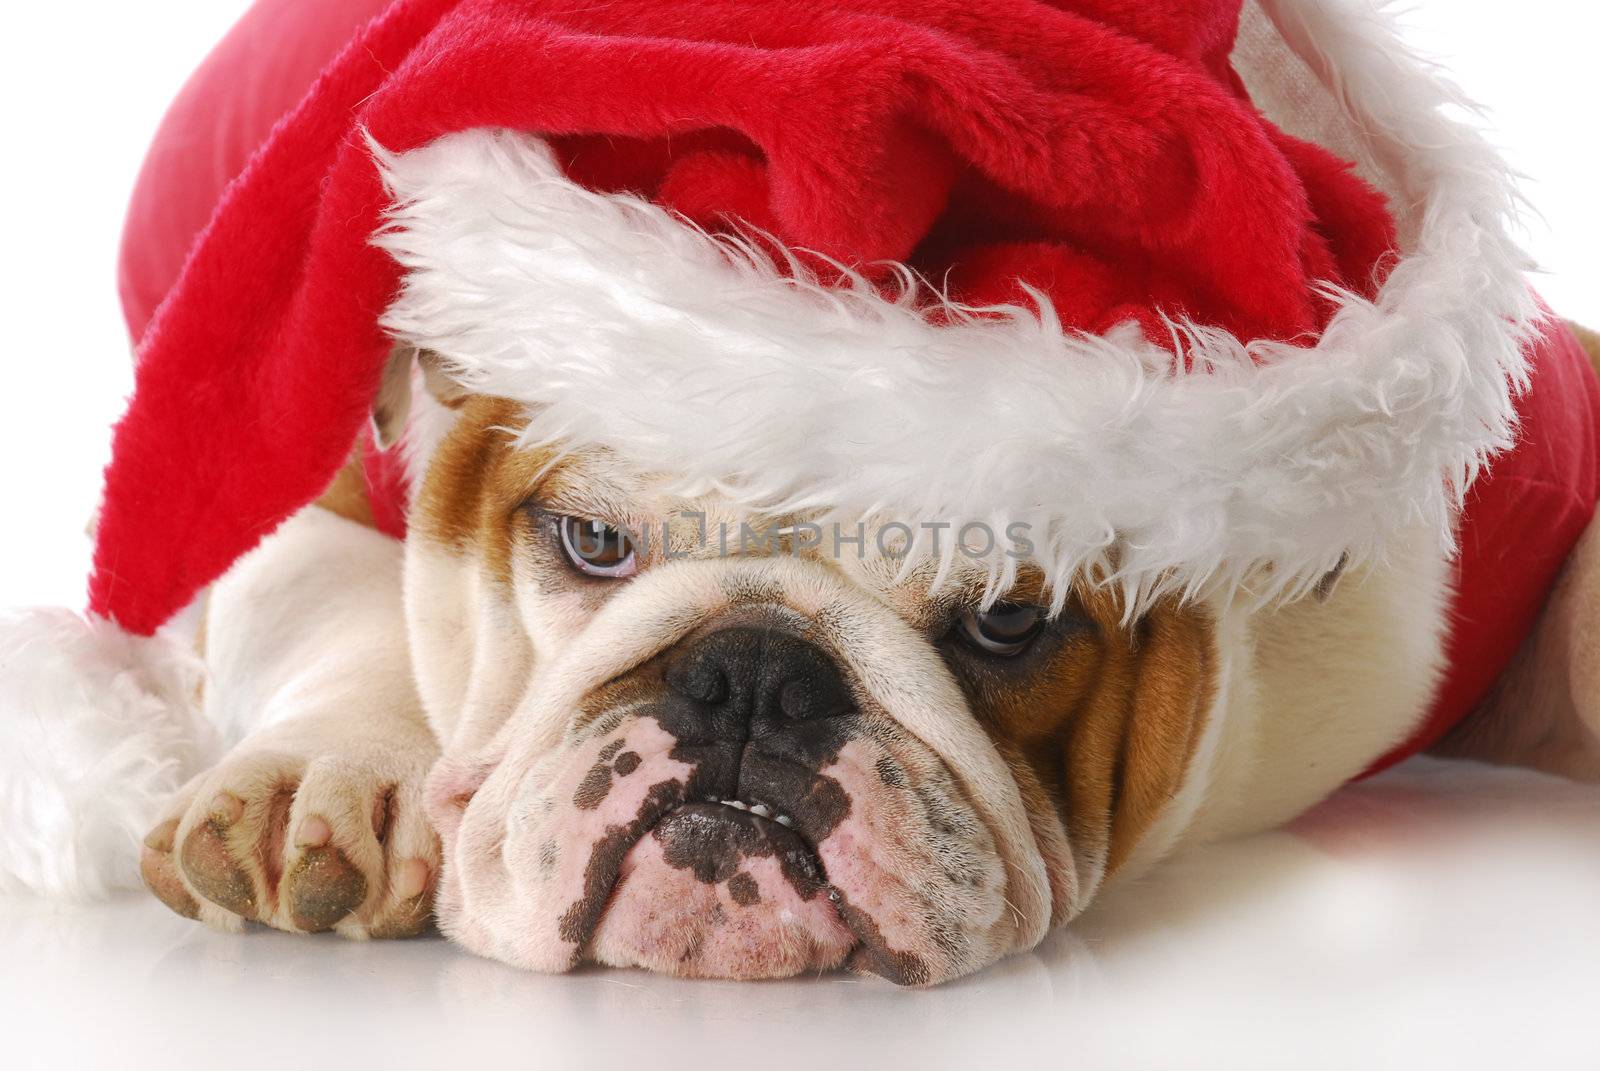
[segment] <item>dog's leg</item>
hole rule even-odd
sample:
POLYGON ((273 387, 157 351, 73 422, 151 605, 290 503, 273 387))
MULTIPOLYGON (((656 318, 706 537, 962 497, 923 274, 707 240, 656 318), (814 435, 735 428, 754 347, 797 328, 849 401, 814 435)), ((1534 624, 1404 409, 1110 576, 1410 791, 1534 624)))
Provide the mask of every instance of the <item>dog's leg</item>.
MULTIPOLYGON (((1581 780, 1600 780, 1600 519, 1598 515, 1572 552, 1549 597, 1535 629, 1484 703, 1437 747, 1434 753, 1530 767, 1581 780)), ((1578 336, 1600 372, 1600 335, 1576 327, 1578 336)))
POLYGON ((402 606, 400 544, 345 516, 314 506, 300 513, 244 560, 213 590, 205 624, 206 710, 224 729, 255 726, 221 763, 186 786, 147 840, 142 869, 148 886, 175 911, 231 928, 248 918, 297 933, 332 929, 349 937, 410 935, 426 927, 439 860, 438 843, 423 814, 421 784, 438 753, 412 682, 402 606))

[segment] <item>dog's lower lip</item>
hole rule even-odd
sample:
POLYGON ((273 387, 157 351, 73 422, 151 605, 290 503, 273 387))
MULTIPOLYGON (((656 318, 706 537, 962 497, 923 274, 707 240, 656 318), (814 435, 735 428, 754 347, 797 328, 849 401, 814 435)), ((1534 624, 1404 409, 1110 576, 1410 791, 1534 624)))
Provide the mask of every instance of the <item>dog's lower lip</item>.
MULTIPOLYGON (((881 938, 867 931, 875 929, 868 918, 858 911, 853 910, 843 894, 828 880, 825 866, 814 844, 790 823, 782 823, 781 830, 802 848, 809 863, 816 871, 820 892, 826 895, 836 917, 854 938, 854 944, 846 958, 847 962, 856 961, 862 952, 883 951, 881 938)), ((735 799, 706 797, 699 800, 690 800, 668 810, 656 822, 657 827, 675 814, 694 808, 714 815, 726 808, 737 814, 749 814, 753 820, 773 825, 779 824, 776 818, 769 818, 757 811, 757 806, 771 814, 771 807, 735 799)), ((909 976, 888 957, 868 954, 862 963, 864 968, 899 985, 918 984, 919 979, 909 976)), ((738 821, 729 813, 727 820, 738 821)), ((773 834, 781 837, 783 833, 773 830, 773 834)))
POLYGON ((827 882, 825 869, 814 845, 802 833, 789 815, 773 805, 757 803, 730 797, 708 796, 697 799, 686 800, 662 813, 642 836, 648 836, 674 815, 693 809, 730 821, 738 821, 737 815, 747 816, 761 825, 778 827, 769 831, 771 835, 796 842, 803 851, 808 861, 818 874, 820 884, 825 888, 831 889, 827 882))
POLYGON ((752 804, 742 800, 713 796, 709 796, 699 800, 689 800, 665 812, 645 835, 649 835, 654 829, 673 815, 691 807, 710 805, 729 808, 737 812, 746 813, 761 821, 778 825, 802 848, 807 859, 818 875, 818 883, 841 921, 861 943, 862 937, 853 922, 843 911, 844 898, 828 879, 825 866, 814 844, 797 828, 789 817, 764 804, 752 804))
MULTIPOLYGON (((770 806, 717 796, 707 796, 696 799, 687 799, 664 809, 640 835, 635 844, 652 835, 659 826, 675 815, 690 809, 701 809, 720 817, 725 808, 732 813, 726 815, 727 820, 735 820, 732 814, 747 814, 752 820, 774 826, 773 834, 781 837, 785 835, 800 847, 810 865, 815 869, 821 891, 825 894, 839 920, 853 935, 858 947, 864 941, 857 927, 843 910, 844 901, 842 896, 827 879, 825 867, 814 845, 801 833, 792 820, 780 822, 779 817, 789 818, 770 806), (758 806, 769 813, 764 815, 756 811, 758 806)), ((619 876, 613 876, 607 899, 614 895, 619 876)), ((592 932, 584 940, 585 946, 592 932)))

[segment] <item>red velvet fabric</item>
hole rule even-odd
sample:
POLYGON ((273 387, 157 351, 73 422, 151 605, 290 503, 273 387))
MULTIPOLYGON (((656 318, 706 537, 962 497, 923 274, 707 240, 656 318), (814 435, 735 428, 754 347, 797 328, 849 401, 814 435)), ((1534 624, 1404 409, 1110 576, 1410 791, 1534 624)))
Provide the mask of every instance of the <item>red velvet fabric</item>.
POLYGON ((1447 670, 1428 716, 1406 743, 1374 765, 1370 775, 1435 744, 1486 695, 1532 629, 1557 574, 1575 543, 1594 518, 1600 497, 1600 385, 1588 356, 1566 325, 1555 322, 1533 354, 1532 388, 1519 402, 1519 445, 1494 461, 1488 473, 1471 486, 1463 515, 1447 646, 1447 670))
MULTIPOLYGON (((1327 276, 1364 290, 1393 235, 1376 198, 1335 159, 1258 122, 1227 64, 1238 3, 1129 0, 819 3, 545 3, 474 0, 260 0, 184 89, 156 140, 130 209, 120 277, 129 328, 142 341, 137 396, 116 434, 91 603, 135 632, 150 632, 290 513, 321 492, 361 431, 387 346, 372 323, 395 287, 394 269, 366 245, 383 201, 357 126, 399 151, 460 128, 498 123, 555 136, 574 178, 603 189, 638 189, 713 228, 735 214, 788 240, 853 262, 907 258, 972 302, 1012 297, 1017 275, 1050 294, 1071 323, 1093 330, 1162 306, 1253 334, 1287 338, 1320 325, 1322 313, 1305 280, 1327 276)), ((1520 643, 1600 493, 1600 390, 1573 338, 1555 329, 1537 356, 1533 391, 1523 402, 1523 443, 1473 488, 1464 520, 1447 677, 1424 729, 1384 764, 1431 744, 1485 693, 1520 643)), ((403 530, 403 486, 392 457, 367 450, 369 479, 386 529, 403 530)))
POLYGON ((147 155, 129 205, 118 272, 120 298, 130 333, 137 342, 173 285, 194 242, 215 211, 224 188, 237 177, 280 120, 298 103, 321 71, 343 50, 364 24, 392 0, 257 0, 183 87, 164 118, 147 155))
MULTIPOLYGON (((151 631, 325 485, 358 436, 388 345, 374 322, 398 286, 397 267, 370 244, 386 199, 361 131, 399 152, 460 129, 506 125, 551 137, 579 182, 642 192, 712 229, 738 216, 790 244, 859 265, 904 259, 974 303, 1016 296, 1018 278, 1048 292, 1069 324, 1100 331, 1131 314, 1157 324, 1157 309, 1224 326, 1248 337, 1292 338, 1318 329, 1329 309, 1310 284, 1325 278, 1370 291, 1377 258, 1393 241, 1381 199, 1322 150, 1294 142, 1262 121, 1226 67, 1240 1, 1002 0, 976 8, 963 0, 837 0, 799 6, 777 0, 397 0, 356 36, 273 131, 226 192, 140 342, 136 395, 114 438, 90 606, 138 634, 151 631)), ((197 77, 163 137, 182 142, 231 112, 219 99, 262 78, 283 77, 286 88, 252 96, 212 167, 180 182, 167 161, 184 152, 162 143, 135 208, 135 227, 169 243, 193 221, 187 214, 159 222, 165 182, 188 204, 229 170, 310 65, 287 62, 288 36, 324 51, 364 10, 359 3, 290 6, 268 0, 197 77), (250 73, 270 59, 280 75, 250 73)), ((173 263, 167 253, 131 240, 127 288, 135 331, 173 263)))

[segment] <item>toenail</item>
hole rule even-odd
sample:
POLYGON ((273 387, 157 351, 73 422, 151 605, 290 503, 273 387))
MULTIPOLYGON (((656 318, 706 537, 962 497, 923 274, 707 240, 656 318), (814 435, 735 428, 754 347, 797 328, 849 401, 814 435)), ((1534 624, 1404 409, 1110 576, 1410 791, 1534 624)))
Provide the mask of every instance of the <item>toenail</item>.
POLYGON ((426 888, 430 874, 430 869, 427 863, 419 859, 409 859, 400 863, 395 869, 392 882, 392 892, 395 899, 406 900, 421 895, 426 888))
POLYGON ((227 792, 220 792, 214 798, 211 805, 211 814, 213 818, 225 824, 232 824, 242 819, 245 808, 243 802, 239 797, 227 792))
POLYGON ((170 853, 173 849, 178 820, 170 819, 154 828, 146 837, 144 841, 145 846, 158 853, 170 853))
POLYGON ((327 821, 319 816, 314 815, 306 818, 300 824, 296 840, 296 846, 306 848, 312 848, 325 846, 331 841, 332 831, 327 821))

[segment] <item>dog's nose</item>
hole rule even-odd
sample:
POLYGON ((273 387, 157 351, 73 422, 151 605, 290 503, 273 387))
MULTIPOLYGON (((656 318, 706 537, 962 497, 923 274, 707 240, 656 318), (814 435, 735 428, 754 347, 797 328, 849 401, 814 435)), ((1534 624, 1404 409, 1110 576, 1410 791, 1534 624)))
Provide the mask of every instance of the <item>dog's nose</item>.
POLYGON ((784 631, 751 627, 730 627, 709 633, 695 640, 669 667, 665 676, 669 687, 693 704, 705 729, 715 738, 725 740, 760 738, 805 722, 853 713, 854 701, 833 659, 816 645, 784 631))

